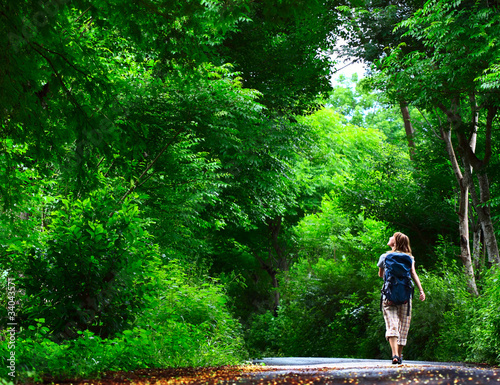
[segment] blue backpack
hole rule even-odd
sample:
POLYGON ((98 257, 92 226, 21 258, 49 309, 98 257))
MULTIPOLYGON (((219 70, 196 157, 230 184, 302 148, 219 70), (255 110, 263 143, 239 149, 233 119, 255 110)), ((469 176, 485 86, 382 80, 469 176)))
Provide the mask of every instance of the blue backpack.
MULTIPOLYGON (((382 290, 381 304, 384 297, 391 305, 401 305, 410 301, 413 296, 414 288, 411 276, 411 269, 413 261, 411 257, 404 253, 392 252, 387 254, 385 260, 384 283, 382 290)), ((408 306, 408 314, 410 308, 408 306)))

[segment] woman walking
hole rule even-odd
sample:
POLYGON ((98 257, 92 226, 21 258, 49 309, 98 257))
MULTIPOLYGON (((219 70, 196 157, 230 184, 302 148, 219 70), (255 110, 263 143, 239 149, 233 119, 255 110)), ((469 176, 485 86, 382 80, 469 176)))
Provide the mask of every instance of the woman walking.
MULTIPOLYGON (((392 353, 392 364, 401 364, 403 360, 403 349, 406 344, 411 318, 411 308, 412 310, 411 297, 406 303, 400 304, 395 304, 387 299, 384 294, 382 298, 382 309, 386 326, 386 338, 390 345, 392 353)), ((377 264, 379 268, 379 277, 384 278, 386 266, 386 257, 394 253, 402 253, 411 257, 411 276, 419 291, 419 296, 420 300, 424 301, 426 297, 419 278, 415 269, 415 260, 411 251, 409 238, 403 233, 397 232, 388 240, 388 245, 393 251, 381 255, 377 264)))

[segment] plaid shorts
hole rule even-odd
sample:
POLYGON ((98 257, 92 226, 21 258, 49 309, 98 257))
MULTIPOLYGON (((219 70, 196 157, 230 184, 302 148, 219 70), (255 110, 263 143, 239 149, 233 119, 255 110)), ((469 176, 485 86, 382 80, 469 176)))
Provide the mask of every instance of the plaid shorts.
POLYGON ((407 338, 409 330, 411 318, 411 299, 408 303, 401 305, 389 305, 384 299, 382 308, 383 310, 383 314, 386 326, 386 338, 393 337, 398 337, 397 344, 404 346, 407 342, 407 338), (410 306, 410 314, 408 317, 408 306, 410 306))

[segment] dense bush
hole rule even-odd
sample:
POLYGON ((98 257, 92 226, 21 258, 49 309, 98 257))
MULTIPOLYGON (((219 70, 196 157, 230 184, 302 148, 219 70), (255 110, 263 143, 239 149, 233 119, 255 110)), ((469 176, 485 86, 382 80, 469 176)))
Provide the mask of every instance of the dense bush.
POLYGON ((62 339, 74 336, 77 331, 90 330, 102 337, 106 337, 125 329, 135 316, 146 303, 150 272, 158 261, 159 252, 146 229, 147 223, 140 215, 138 197, 132 196, 120 204, 111 187, 93 191, 86 199, 60 199, 59 206, 45 221, 44 229, 32 243, 25 241, 14 243, 10 249, 11 256, 4 265, 9 271, 10 277, 15 277, 16 287, 24 293, 17 310, 20 324, 34 324, 34 319, 42 318, 53 333, 51 337, 62 339))
POLYGON ((375 269, 367 264, 354 265, 345 260, 340 261, 319 259, 317 263, 311 265, 306 259, 297 263, 283 279, 286 283, 281 288, 283 300, 276 318, 269 313, 255 317, 248 340, 253 349, 260 349, 268 354, 272 353, 283 355, 310 356, 361 357, 366 346, 365 337, 369 319, 370 309, 378 306, 378 287, 375 269))
MULTIPOLYGON (((112 188, 103 188, 90 193, 86 199, 62 199, 54 204, 50 217, 45 218, 44 231, 34 232, 33 237, 14 238, 3 257, 5 271, 0 277, 2 313, 6 317, 10 298, 6 293, 13 294, 12 321, 16 323, 15 348, 9 347, 9 330, 2 329, 0 349, 3 357, 15 350, 17 381, 40 379, 49 375, 58 378, 97 376, 108 370, 127 370, 149 367, 195 366, 237 363, 246 358, 242 340, 241 326, 229 313, 224 287, 186 262, 182 265, 175 258, 183 259, 177 250, 166 250, 162 253, 147 230, 148 221, 141 217, 139 197, 133 194, 119 203, 123 193, 112 188), (12 279, 16 289, 13 293, 8 292, 8 279, 12 279)), ((12 379, 5 364, 0 370, 0 378, 12 379)))
POLYGON ((449 270, 445 269, 439 274, 423 272, 420 276, 426 295, 426 299, 423 303, 416 298, 412 301, 414 306, 411 327, 408 340, 408 346, 405 350, 405 356, 412 359, 452 361, 465 360, 463 345, 463 338, 469 334, 465 329, 468 309, 473 299, 467 291, 467 285, 460 271, 449 270))
MULTIPOLYGON (((142 368, 219 365, 235 364, 243 362, 247 357, 243 345, 241 329, 239 324, 231 315, 226 306, 226 297, 222 289, 216 283, 187 275, 177 262, 173 261, 166 266, 158 270, 153 277, 154 290, 149 293, 150 306, 136 316, 135 323, 112 338, 103 338, 88 330, 78 332, 78 337, 55 343, 51 338, 51 330, 47 327, 44 319, 39 319, 18 334, 16 344, 17 380, 23 381, 43 378, 47 376, 54 378, 68 378, 98 376, 108 370, 130 370, 142 368)), ((0 378, 9 378, 6 366, 0 368, 0 378)), ((4 341, 0 346, 2 352, 7 352, 7 345, 4 341)))
MULTIPOLYGON (((499 283, 500 277, 500 270, 497 268, 492 268, 485 279, 484 292, 482 296, 476 300, 476 310, 473 317, 469 317, 464 323, 462 319, 463 328, 468 328, 466 334, 470 338, 469 342, 468 359, 475 362, 486 362, 498 365, 500 364, 500 287, 499 283), (471 323, 467 322, 470 319, 471 323)), ((463 310, 467 311, 467 308, 463 310)))
POLYGON ((467 286, 461 270, 437 275, 425 274, 424 279, 428 294, 428 300, 419 306, 413 321, 410 344, 414 346, 413 350, 416 358, 444 361, 466 361, 478 363, 500 364, 500 316, 498 310, 500 306, 499 272, 495 269, 485 272, 482 282, 482 293, 477 299, 467 292, 467 286))

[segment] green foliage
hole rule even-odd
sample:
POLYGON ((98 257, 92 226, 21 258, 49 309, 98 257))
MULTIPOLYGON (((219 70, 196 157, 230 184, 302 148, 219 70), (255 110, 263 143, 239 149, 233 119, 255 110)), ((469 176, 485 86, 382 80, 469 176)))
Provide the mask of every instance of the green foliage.
MULTIPOLYGON (((154 284, 150 286, 149 296, 151 300, 148 307, 137 313, 134 325, 116 334, 111 338, 104 338, 88 330, 78 331, 76 337, 62 342, 54 342, 44 319, 36 319, 33 324, 22 330, 18 335, 16 343, 16 358, 19 365, 17 369, 18 381, 49 379, 87 378, 98 376, 107 371, 130 370, 145 368, 222 365, 241 363, 247 356, 243 346, 240 324, 231 316, 226 306, 227 299, 221 287, 208 280, 189 276, 177 262, 171 261, 164 267, 159 269, 151 276, 154 284)), ((1 368, 0 376, 6 377, 5 368, 1 368)), ((1 342, 0 351, 6 348, 6 342, 1 342)))
POLYGON ((399 23, 407 19, 417 10, 422 7, 423 2, 419 0, 374 0, 376 1, 362 2, 338 7, 343 22, 344 30, 342 33, 347 43, 341 48, 342 57, 353 58, 359 58, 368 63, 372 63, 384 56, 384 52, 389 48, 397 46, 403 40, 409 52, 414 50, 419 44, 404 35, 405 30, 400 30, 393 28, 399 23))
POLYGON ((483 295, 478 298, 471 297, 466 288, 466 283, 461 273, 452 270, 438 276, 427 273, 423 280, 429 294, 430 301, 420 305, 414 322, 415 326, 410 334, 412 338, 411 344, 415 346, 415 354, 422 359, 435 359, 445 361, 468 361, 478 363, 485 363, 498 365, 500 354, 499 337, 500 327, 498 309, 500 302, 498 286, 498 273, 497 269, 491 269, 486 275, 483 281, 483 295))
MULTIPOLYGON (((450 204, 443 205, 442 198, 443 194, 453 197, 452 191, 453 185, 450 180, 451 175, 436 165, 431 174, 426 172, 430 159, 437 164, 443 161, 443 155, 432 147, 432 152, 417 152, 414 160, 410 159, 406 140, 401 137, 396 141, 393 137, 390 142, 385 135, 365 121, 361 127, 351 125, 346 118, 339 115, 332 106, 318 111, 300 120, 312 127, 312 144, 296 167, 298 180, 301 184, 299 203, 306 213, 325 209, 321 201, 327 194, 334 197, 340 213, 319 226, 331 227, 332 237, 337 237, 342 226, 341 219, 345 214, 351 216, 364 215, 391 224, 410 235, 411 239, 420 238, 415 251, 425 260, 427 254, 437 240, 436 235, 441 231, 447 236, 454 223, 453 200, 445 201, 450 204), (430 207, 439 207, 439 214, 435 216, 430 207), (337 221, 340 226, 333 226, 337 221), (424 244, 428 247, 423 247, 418 244, 424 244)), ((431 266, 435 262, 427 260, 425 266, 431 266)), ((375 117, 384 112, 374 112, 375 117)))
MULTIPOLYGON (((251 75, 239 76, 246 61, 234 62, 236 49, 226 51, 227 42, 244 29, 251 35, 255 24, 246 14, 258 15, 261 4, 237 0, 230 4, 218 1, 166 1, 125 4, 96 0, 85 3, 57 4, 49 10, 50 3, 32 4, 28 0, 19 4, 6 0, 2 18, 0 46, 7 55, 1 66, 7 75, 0 80, 7 90, 17 96, 18 103, 2 96, 2 138, 5 151, 0 157, 2 203, 12 208, 17 191, 26 208, 36 207, 37 212, 25 222, 16 217, 22 210, 6 214, 13 218, 6 228, 10 234, 18 227, 38 237, 41 233, 33 230, 54 210, 37 201, 40 195, 52 200, 61 195, 67 197, 72 194, 84 201, 104 183, 121 188, 122 196, 115 196, 118 202, 130 193, 148 194, 141 199, 143 216, 155 219, 148 229, 166 253, 208 265, 210 258, 218 259, 217 245, 234 238, 243 243, 250 238, 240 235, 250 229, 260 233, 252 238, 259 241, 267 230, 265 220, 283 215, 295 201, 291 164, 304 134, 303 126, 293 122, 288 113, 296 106, 293 98, 288 97, 285 114, 280 100, 272 113, 256 101, 265 99, 273 103, 282 87, 273 87, 274 95, 265 84, 275 82, 276 67, 260 78, 255 90, 248 88, 251 75), (226 228, 239 233, 228 236, 220 231, 226 228), (278 111, 281 119, 271 119, 278 111)), ((314 102, 318 91, 328 85, 328 62, 317 57, 317 48, 324 40, 308 27, 324 9, 321 1, 307 6, 314 14, 291 11, 287 27, 269 19, 265 27, 283 36, 260 35, 262 40, 251 42, 270 47, 272 58, 286 63, 309 77, 296 76, 302 109, 314 102), (295 56, 289 47, 302 46, 300 53, 295 56), (303 37, 310 39, 312 44, 300 44, 303 37), (301 90, 305 84, 308 89, 307 95, 301 90)), ((289 4, 283 7, 292 11, 295 5, 289 4)), ((275 4, 266 4, 265 9, 273 9, 275 4)))
POLYGON ((88 329, 102 336, 113 334, 123 329, 135 318, 135 314, 145 305, 148 288, 149 274, 159 253, 145 229, 147 222, 140 218, 138 205, 140 201, 137 196, 130 196, 121 205, 116 203, 116 192, 108 187, 92 192, 87 199, 61 198, 58 209, 53 212, 45 227, 39 243, 32 244, 25 240, 18 240, 8 249, 9 259, 3 261, 11 276, 15 276, 18 288, 24 292, 19 316, 25 324, 31 324, 35 318, 44 318, 54 337, 66 338, 79 331, 88 329))
POLYGON ((380 283, 377 274, 376 264, 378 257, 385 249, 380 239, 387 239, 390 232, 385 229, 385 224, 362 218, 350 219, 346 216, 339 220, 337 215, 340 211, 333 200, 324 200, 323 213, 306 217, 301 223, 297 230, 302 259, 291 267, 290 271, 280 277, 281 304, 276 317, 269 313, 257 316, 253 319, 248 339, 251 348, 263 351, 268 354, 351 357, 364 357, 368 354, 369 342, 365 340, 371 314, 378 305, 380 283))
POLYGON ((335 41, 331 32, 337 29, 338 23, 329 1, 308 0, 286 1, 266 0, 252 3, 248 15, 253 22, 241 24, 239 30, 229 34, 224 44, 224 56, 242 72, 246 86, 261 91, 260 101, 269 109, 269 113, 279 115, 302 114, 317 106, 317 98, 319 94, 326 94, 330 87, 329 80, 330 64, 328 55, 324 54, 333 48, 335 41))
MULTIPOLYGON (((492 42, 498 38, 498 31, 496 27, 498 15, 493 9, 479 2, 471 4, 467 1, 446 2, 437 0, 427 2, 423 8, 418 10, 409 18, 399 24, 398 29, 406 31, 405 35, 421 44, 418 50, 408 52, 404 44, 394 49, 383 62, 386 74, 391 77, 387 84, 393 93, 402 94, 415 105, 431 110, 441 103, 446 104, 452 99, 468 93, 466 90, 475 90, 478 98, 483 98, 483 88, 491 88, 487 85, 483 86, 480 81, 486 71, 492 70, 498 59, 498 51, 494 49, 492 42)), ((489 104, 491 94, 484 94, 489 104)))
POLYGON ((301 122, 311 127, 310 144, 303 152, 303 156, 297 164, 297 178, 301 188, 301 195, 299 203, 306 212, 316 211, 320 204, 322 197, 332 191, 344 193, 346 181, 352 178, 356 179, 359 174, 367 173, 372 167, 373 162, 384 157, 383 151, 385 146, 383 134, 371 128, 363 128, 344 123, 342 117, 332 108, 323 108, 310 115, 300 118, 301 122))
POLYGON ((386 224, 370 219, 366 219, 361 215, 353 218, 342 210, 338 203, 340 198, 325 196, 322 202, 318 213, 305 216, 295 228, 300 254, 313 262, 318 258, 329 259, 345 259, 353 263, 360 263, 369 259, 373 255, 382 254, 386 249, 381 239, 389 238, 391 231, 386 229, 386 224))
POLYGON ((358 127, 363 127, 367 129, 375 129, 385 134, 389 143, 398 144, 406 142, 402 117, 398 106, 394 106, 387 96, 372 87, 370 78, 358 80, 355 76, 351 79, 341 76, 335 85, 328 98, 325 103, 334 110, 342 115, 343 124, 350 123, 358 127))
POLYGON ((445 267, 441 273, 432 274, 425 271, 419 274, 426 294, 426 300, 421 303, 417 298, 413 300, 414 307, 410 332, 408 342, 408 346, 405 353, 416 359, 427 360, 441 359, 445 361, 461 360, 465 358, 463 348, 461 354, 458 354, 467 334, 461 334, 465 331, 462 324, 467 318, 467 309, 472 299, 468 293, 465 280, 460 271, 445 267))
POLYGON ((288 356, 315 356, 364 357, 365 333, 368 322, 369 307, 376 302, 377 280, 367 266, 353 266, 349 262, 319 259, 317 263, 311 264, 304 260, 296 264, 286 276, 286 282, 282 288, 282 304, 276 318, 268 314, 256 318, 248 341, 266 352, 288 356))
MULTIPOLYGON (((325 329, 325 326, 318 324, 318 318, 313 316, 314 311, 309 311, 295 304, 285 304, 281 303, 276 315, 270 311, 260 314, 256 313, 250 319, 245 338, 245 342, 252 357, 293 356, 313 356, 319 347, 310 343, 315 338, 319 337, 317 328, 325 329)), ((323 336, 321 343, 326 342, 323 336)))
POLYGON ((483 296, 477 300, 474 307, 476 310, 472 319, 469 340, 468 359, 474 362, 486 362, 497 365, 500 364, 500 315, 498 311, 500 304, 500 284, 499 286, 500 273, 495 265, 489 272, 486 277, 483 296))
MULTIPOLYGON (((182 365, 197 366, 210 364, 235 363, 243 359, 245 354, 242 348, 241 327, 228 310, 228 300, 223 288, 218 282, 205 277, 201 279, 187 275, 184 269, 181 269, 175 261, 171 261, 159 274, 157 284, 157 295, 149 311, 145 312, 137 324, 144 325, 154 330, 165 323, 172 322, 188 325, 196 330, 195 337, 185 343, 177 337, 175 332, 170 330, 172 341, 163 341, 165 348, 170 345, 179 348, 178 354, 165 362, 172 362, 181 361, 182 365)), ((166 325, 159 329, 166 333, 170 328, 166 325)))

